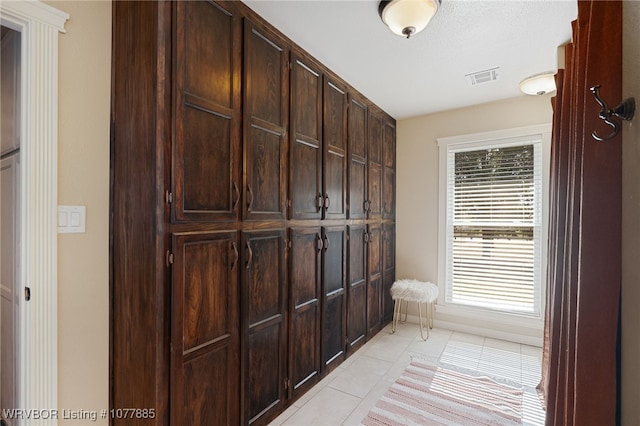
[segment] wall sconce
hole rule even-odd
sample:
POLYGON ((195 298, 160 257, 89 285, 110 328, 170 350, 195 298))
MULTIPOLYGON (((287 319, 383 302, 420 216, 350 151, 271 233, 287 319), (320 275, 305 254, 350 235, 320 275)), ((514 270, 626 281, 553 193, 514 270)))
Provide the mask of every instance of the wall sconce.
POLYGON ((386 0, 379 3, 378 11, 383 22, 390 28, 393 33, 407 38, 422 31, 428 24, 437 11, 442 0, 386 0))
POLYGON ((522 92, 529 95, 541 95, 552 92, 556 90, 555 81, 555 72, 546 72, 529 77, 520 82, 519 87, 522 92))

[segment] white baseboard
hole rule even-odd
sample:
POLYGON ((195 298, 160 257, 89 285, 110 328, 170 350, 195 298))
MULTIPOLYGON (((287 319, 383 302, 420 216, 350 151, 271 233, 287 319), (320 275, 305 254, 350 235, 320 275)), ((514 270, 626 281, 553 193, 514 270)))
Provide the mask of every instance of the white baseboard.
MULTIPOLYGON (((528 336, 507 332, 481 327, 471 326, 448 321, 443 321, 436 318, 434 321, 434 328, 444 329, 454 331, 502 340, 539 347, 542 347, 543 343, 542 338, 532 336, 528 336)), ((407 317, 407 322, 419 324, 419 316, 409 315, 407 317)))

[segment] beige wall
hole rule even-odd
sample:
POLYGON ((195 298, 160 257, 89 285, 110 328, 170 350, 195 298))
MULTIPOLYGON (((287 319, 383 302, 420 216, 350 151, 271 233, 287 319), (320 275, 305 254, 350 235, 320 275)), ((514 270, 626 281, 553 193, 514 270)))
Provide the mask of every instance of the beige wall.
MULTIPOLYGON (((630 126, 627 122, 623 127, 623 203, 622 282, 622 424, 626 426, 640 425, 640 221, 640 122, 636 111, 636 117, 630 126)), ((638 76, 640 69, 640 46, 638 42, 638 23, 640 19, 640 2, 624 1, 623 9, 623 98, 634 96, 637 102, 640 102, 640 80, 638 76)))
MULTIPOLYGON (((550 123, 552 119, 552 110, 549 95, 536 97, 522 96, 507 100, 461 109, 432 114, 398 121, 397 126, 397 209, 396 276, 400 278, 414 278, 438 283, 438 147, 436 138, 469 134, 550 123)), ((542 334, 527 332, 519 328, 504 327, 504 333, 527 333, 538 339, 542 334)), ((436 320, 462 322, 459 318, 436 314, 436 320)), ((469 332, 471 326, 487 327, 491 325, 474 321, 474 324, 461 322, 469 332)), ((501 337, 498 333, 493 337, 501 337)))
MULTIPOLYGON (((60 205, 86 205, 86 234, 60 234, 58 240, 58 334, 58 351, 59 363, 58 392, 59 409, 88 410, 100 410, 108 408, 108 369, 109 353, 108 330, 109 295, 108 264, 109 256, 108 223, 109 201, 109 130, 111 55, 111 3, 107 1, 47 1, 53 6, 70 14, 65 33, 60 35, 59 48, 59 159, 58 201, 60 205)), ((80 425, 81 421, 61 420, 60 424, 80 425)), ((97 424, 108 424, 98 418, 97 424)))

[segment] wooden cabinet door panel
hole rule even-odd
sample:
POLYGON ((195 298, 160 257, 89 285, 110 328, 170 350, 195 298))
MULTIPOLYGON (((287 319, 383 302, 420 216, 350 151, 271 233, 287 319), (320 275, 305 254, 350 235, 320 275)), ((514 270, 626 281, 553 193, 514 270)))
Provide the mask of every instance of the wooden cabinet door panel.
POLYGON ((286 133, 288 122, 288 50, 284 41, 273 33, 263 28, 259 28, 245 18, 244 55, 244 184, 242 190, 244 199, 242 211, 244 220, 285 219, 286 191, 286 164, 288 148, 286 133))
POLYGON ((365 341, 367 330, 366 303, 366 290, 367 246, 365 242, 366 229, 366 225, 348 226, 348 257, 349 261, 348 276, 348 304, 347 333, 348 345, 347 349, 349 354, 362 345, 365 341))
POLYGON ((390 290, 395 280, 395 268, 385 270, 383 274, 382 299, 382 320, 383 324, 389 323, 393 317, 394 304, 394 300, 392 299, 390 290))
POLYGON ((290 81, 291 87, 290 91, 291 103, 290 177, 291 218, 296 219, 321 219, 323 206, 322 183, 322 76, 315 63, 305 59, 296 54, 292 54, 291 63, 290 81))
POLYGON ((369 335, 374 334, 380 329, 382 321, 381 302, 383 264, 382 263, 382 228, 380 224, 372 224, 368 226, 368 264, 367 313, 367 326, 369 335))
POLYGON ((396 188, 395 186, 396 174, 396 128, 394 123, 385 120, 384 128, 383 149, 383 168, 382 207, 382 213, 383 219, 395 219, 396 188))
POLYGON ((237 235, 234 231, 225 233, 173 234, 174 261, 172 276, 172 336, 171 369, 172 390, 171 403, 172 425, 199 424, 207 419, 226 419, 225 423, 232 423, 239 415, 239 361, 238 262, 237 235))
POLYGON ((262 418, 269 418, 283 407, 286 398, 284 382, 286 369, 287 321, 286 308, 287 297, 284 261, 284 232, 280 230, 268 231, 243 232, 241 266, 243 272, 242 295, 244 350, 243 384, 244 406, 244 424, 250 424, 262 418))
POLYGON ((381 165, 369 162, 368 169, 368 205, 369 209, 368 213, 369 217, 373 219, 381 217, 382 211, 382 167, 381 165))
POLYGON ((380 218, 382 214, 382 191, 383 179, 382 162, 383 122, 379 113, 369 110, 368 123, 368 136, 367 134, 368 147, 368 217, 373 219, 380 218))
POLYGON ((382 164, 382 152, 383 130, 383 122, 380 114, 370 109, 368 117, 368 133, 367 137, 368 143, 367 150, 368 148, 368 159, 371 163, 382 164))
POLYGON ((395 279, 395 224, 391 223, 385 223, 383 226, 383 250, 382 248, 383 256, 382 260, 383 266, 383 277, 382 300, 382 311, 383 323, 386 323, 392 320, 393 314, 394 303, 391 297, 390 289, 395 279))
POLYGON ((322 293, 323 297, 322 304, 322 358, 324 371, 329 371, 336 367, 345 357, 346 319, 345 315, 346 299, 345 273, 346 249, 346 229, 343 225, 339 227, 327 227, 322 229, 323 239, 323 286, 322 293))
POLYGON ((312 385, 317 382, 320 375, 320 335, 321 313, 320 309, 321 291, 321 230, 317 226, 308 228, 291 228, 290 233, 291 247, 289 251, 290 255, 290 288, 291 293, 290 312, 290 331, 291 329, 289 368, 292 385, 291 393, 294 397, 306 391, 312 385))
POLYGON ((176 57, 175 78, 175 134, 173 150, 173 191, 175 195, 173 218, 178 221, 216 221, 237 219, 240 196, 240 159, 241 104, 240 77, 241 69, 240 18, 215 3, 203 2, 179 2, 175 5, 177 22, 174 52, 176 57))
POLYGON ((349 101, 348 128, 348 143, 349 175, 348 180, 349 190, 349 202, 348 206, 350 219, 359 219, 366 218, 367 211, 367 108, 364 103, 351 96, 349 101))
POLYGON ((347 162, 347 111, 348 101, 345 89, 325 76, 324 87, 324 116, 323 120, 324 130, 324 218, 339 219, 346 219, 347 162))

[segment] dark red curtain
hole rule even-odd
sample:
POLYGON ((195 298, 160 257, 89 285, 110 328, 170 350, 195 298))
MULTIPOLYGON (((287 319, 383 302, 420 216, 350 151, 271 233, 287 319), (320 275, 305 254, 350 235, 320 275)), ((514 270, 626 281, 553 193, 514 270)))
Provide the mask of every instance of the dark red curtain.
POLYGON ((616 351, 621 273, 621 134, 606 142, 598 142, 590 136, 594 130, 600 135, 608 135, 612 130, 598 118, 600 108, 589 88, 599 84, 601 97, 613 107, 621 101, 622 55, 622 1, 609 1, 578 1, 578 18, 573 24, 573 40, 565 49, 565 68, 556 75, 557 94, 553 101, 554 111, 551 162, 550 215, 548 265, 548 284, 542 381, 540 386, 547 410, 547 425, 612 425, 616 423, 616 351))

